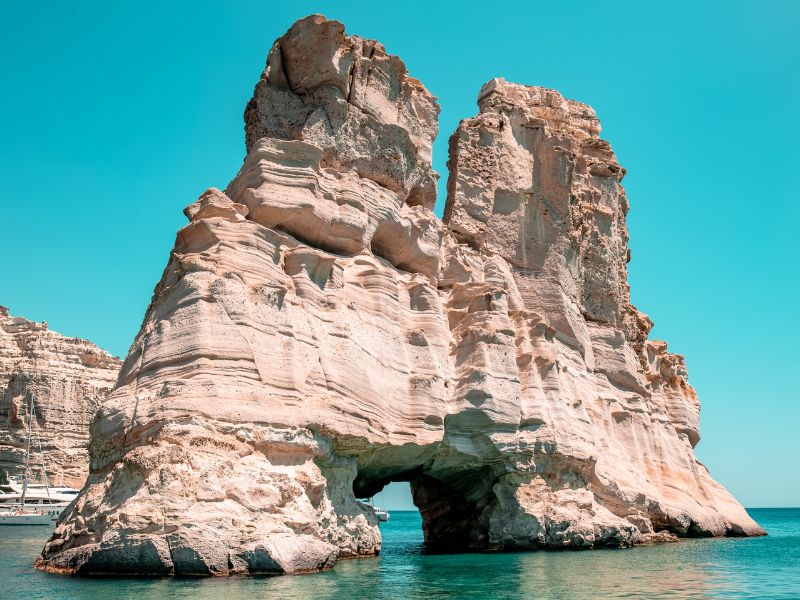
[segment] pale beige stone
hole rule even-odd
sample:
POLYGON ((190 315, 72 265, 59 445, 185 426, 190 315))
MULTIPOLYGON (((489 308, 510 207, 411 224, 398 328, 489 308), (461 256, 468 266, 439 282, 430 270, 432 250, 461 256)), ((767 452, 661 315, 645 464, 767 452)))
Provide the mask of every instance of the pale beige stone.
POLYGON ((44 482, 44 471, 50 484, 82 487, 88 471, 88 456, 86 448, 89 437, 89 425, 101 401, 114 385, 121 361, 86 340, 66 337, 47 328, 47 324, 11 316, 7 308, 0 306, 0 470, 8 474, 23 476, 28 431, 30 399, 32 395, 35 417, 32 427, 32 444, 31 477, 44 482))
POLYGON ((623 171, 604 140, 592 109, 551 91, 493 80, 480 91, 480 115, 463 121, 452 138, 445 222, 434 217, 430 154, 438 110, 434 98, 376 43, 345 35, 341 24, 316 16, 300 20, 275 45, 245 116, 248 156, 225 192, 210 190, 186 210, 188 216, 114 390, 102 407, 91 440, 91 474, 84 490, 43 551, 40 569, 81 573, 132 572, 174 574, 290 573, 328 569, 338 558, 374 555, 380 548, 380 535, 373 510, 356 502, 394 480, 410 481, 429 545, 449 549, 619 547, 679 535, 754 535, 764 533, 694 457, 700 411, 681 358, 647 338, 652 322, 630 305, 626 267, 628 252, 623 171))
POLYGON ((346 35, 342 24, 316 14, 296 22, 274 45, 269 55, 267 67, 245 112, 247 151, 263 137, 307 141, 321 148, 323 165, 339 170, 353 169, 363 178, 372 180, 399 195, 401 200, 433 208, 437 176, 431 167, 431 146, 438 130, 439 105, 419 81, 408 75, 404 64, 399 58, 388 54, 379 42, 346 35))

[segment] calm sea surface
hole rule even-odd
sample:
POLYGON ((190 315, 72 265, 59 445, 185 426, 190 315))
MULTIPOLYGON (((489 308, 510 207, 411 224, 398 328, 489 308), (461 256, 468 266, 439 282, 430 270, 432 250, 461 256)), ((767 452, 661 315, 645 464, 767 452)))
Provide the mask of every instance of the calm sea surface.
POLYGON ((0 598, 32 600, 179 598, 237 600, 247 598, 318 599, 473 598, 485 600, 512 598, 783 598, 800 598, 800 509, 752 509, 748 512, 771 534, 766 538, 697 540, 624 550, 437 555, 424 554, 418 512, 392 512, 390 522, 381 525, 384 537, 383 552, 380 558, 342 561, 330 572, 305 576, 262 578, 146 579, 91 579, 46 575, 30 567, 50 532, 46 527, 0 527, 0 598))

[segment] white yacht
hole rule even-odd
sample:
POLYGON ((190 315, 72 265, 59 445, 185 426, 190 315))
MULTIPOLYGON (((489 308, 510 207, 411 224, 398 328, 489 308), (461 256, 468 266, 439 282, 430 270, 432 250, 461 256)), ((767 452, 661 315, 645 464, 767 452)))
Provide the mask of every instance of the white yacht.
MULTIPOLYGON (((24 509, 37 509, 53 507, 65 507, 78 495, 79 490, 65 486, 50 486, 39 483, 33 483, 29 481, 25 495, 24 509)), ((0 484, 0 510, 13 506, 18 508, 21 504, 24 482, 20 477, 10 476, 7 484, 0 484)))
POLYGON ((50 525, 56 522, 60 514, 78 494, 78 490, 67 487, 51 487, 41 484, 29 484, 25 490, 25 484, 14 477, 9 477, 9 484, 0 484, 0 525, 50 525))
POLYGON ((29 482, 26 489, 25 482, 11 476, 7 484, 0 484, 0 525, 51 525, 55 523, 61 513, 78 494, 78 490, 63 486, 51 487, 45 484, 29 482))
POLYGON ((64 486, 49 486, 46 470, 43 464, 43 470, 45 483, 30 482, 31 425, 34 418, 33 398, 31 397, 29 408, 29 419, 27 445, 25 459, 24 477, 8 476, 8 482, 0 485, 0 525, 50 525, 56 522, 61 513, 80 492, 76 489, 64 486))

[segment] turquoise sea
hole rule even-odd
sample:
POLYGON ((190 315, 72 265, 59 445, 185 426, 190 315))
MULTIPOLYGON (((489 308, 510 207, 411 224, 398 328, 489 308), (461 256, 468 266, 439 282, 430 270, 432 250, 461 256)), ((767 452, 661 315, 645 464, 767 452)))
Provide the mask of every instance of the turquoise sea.
POLYGON ((92 579, 46 575, 30 567, 50 532, 46 527, 0 527, 0 598, 34 600, 108 599, 131 600, 180 598, 236 600, 248 598, 327 599, 411 599, 470 598, 490 600, 521 598, 593 599, 598 598, 726 598, 800 599, 800 509, 749 509, 750 514, 770 533, 765 538, 687 540, 670 544, 622 550, 435 555, 425 554, 418 512, 392 512, 390 521, 382 525, 384 543, 381 557, 339 562, 331 572, 304 576, 261 578, 177 579, 92 579))

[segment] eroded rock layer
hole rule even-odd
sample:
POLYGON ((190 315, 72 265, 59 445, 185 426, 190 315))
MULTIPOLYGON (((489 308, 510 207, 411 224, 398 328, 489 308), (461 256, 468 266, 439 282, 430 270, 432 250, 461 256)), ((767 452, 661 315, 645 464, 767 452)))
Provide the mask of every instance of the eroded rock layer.
POLYGON ((410 481, 429 545, 443 550, 629 546, 667 530, 678 535, 749 535, 763 532, 694 457, 700 409, 680 356, 667 353, 665 343, 646 340, 651 321, 630 305, 627 280, 627 201, 620 183, 623 175, 591 109, 547 89, 491 81, 480 91, 480 115, 463 121, 451 140, 447 206, 444 223, 432 213, 436 176, 429 165, 438 109, 434 98, 379 43, 345 35, 342 25, 315 15, 299 21, 276 43, 245 115, 248 154, 239 173, 224 192, 213 188, 185 210, 190 223, 182 229, 114 392, 104 404, 92 434, 90 475, 85 488, 44 549, 39 567, 56 572, 185 574, 294 573, 328 569, 338 558, 374 555, 382 543, 374 513, 355 499, 375 493, 390 481, 410 481))
POLYGON ((82 487, 88 471, 88 455, 89 425, 101 401, 114 385, 121 361, 86 340, 66 337, 48 329, 46 323, 33 322, 23 318, 10 316, 7 308, 0 306, 0 470, 9 475, 23 475, 30 415, 29 411, 31 396, 33 400, 32 447, 31 475, 38 481, 44 481, 44 470, 51 484, 82 487))

